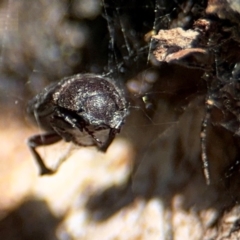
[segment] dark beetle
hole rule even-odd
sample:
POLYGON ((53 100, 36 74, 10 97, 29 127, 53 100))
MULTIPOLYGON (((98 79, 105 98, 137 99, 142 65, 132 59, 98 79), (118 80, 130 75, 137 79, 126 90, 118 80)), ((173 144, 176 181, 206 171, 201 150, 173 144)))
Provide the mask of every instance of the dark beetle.
POLYGON ((27 108, 28 113, 45 132, 43 134, 31 136, 28 140, 28 145, 36 160, 40 168, 41 175, 53 173, 55 171, 46 167, 42 159, 36 150, 36 147, 43 146, 55 143, 63 139, 67 142, 72 142, 80 146, 95 146, 102 151, 106 151, 117 133, 119 133, 122 126, 128 113, 127 104, 123 92, 107 78, 99 75, 89 74, 78 74, 64 79, 47 87, 30 101, 27 108))

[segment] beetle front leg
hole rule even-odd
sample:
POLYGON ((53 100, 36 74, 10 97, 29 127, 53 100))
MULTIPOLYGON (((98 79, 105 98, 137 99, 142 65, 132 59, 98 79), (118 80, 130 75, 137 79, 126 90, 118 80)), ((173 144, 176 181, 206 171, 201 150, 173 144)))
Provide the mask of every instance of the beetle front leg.
POLYGON ((37 163, 40 168, 40 175, 52 174, 56 171, 50 169, 46 166, 38 152, 37 153, 36 148, 40 146, 44 146, 56 143, 62 139, 58 134, 54 133, 44 133, 46 134, 36 135, 35 135, 29 138, 27 142, 28 145, 37 163))
POLYGON ((108 138, 106 142, 100 147, 99 148, 102 152, 106 152, 106 150, 107 150, 109 146, 112 142, 114 139, 116 134, 119 133, 119 129, 115 129, 111 128, 109 132, 108 138))

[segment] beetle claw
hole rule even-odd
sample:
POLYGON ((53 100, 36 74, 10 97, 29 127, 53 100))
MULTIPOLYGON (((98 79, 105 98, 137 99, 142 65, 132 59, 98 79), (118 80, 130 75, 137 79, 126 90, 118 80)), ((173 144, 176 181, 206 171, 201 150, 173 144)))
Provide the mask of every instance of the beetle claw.
POLYGON ((55 174, 56 171, 48 168, 41 168, 40 171, 39 175, 42 176, 46 175, 50 175, 55 174))

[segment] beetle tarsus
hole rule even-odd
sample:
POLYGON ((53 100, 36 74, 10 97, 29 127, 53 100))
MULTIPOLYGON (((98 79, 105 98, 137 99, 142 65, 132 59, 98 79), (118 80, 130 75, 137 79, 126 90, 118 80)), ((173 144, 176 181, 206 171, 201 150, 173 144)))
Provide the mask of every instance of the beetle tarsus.
POLYGON ((40 167, 40 171, 39 175, 42 176, 47 175, 51 175, 55 173, 55 171, 50 169, 46 167, 42 168, 43 167, 40 167))
POLYGON ((55 133, 48 133, 41 135, 37 135, 33 136, 28 139, 28 145, 40 169, 40 173, 39 173, 41 176, 46 175, 50 175, 55 173, 55 171, 48 168, 46 166, 38 152, 37 153, 36 148, 40 146, 44 146, 58 142, 60 139, 61 141, 61 137, 55 133))

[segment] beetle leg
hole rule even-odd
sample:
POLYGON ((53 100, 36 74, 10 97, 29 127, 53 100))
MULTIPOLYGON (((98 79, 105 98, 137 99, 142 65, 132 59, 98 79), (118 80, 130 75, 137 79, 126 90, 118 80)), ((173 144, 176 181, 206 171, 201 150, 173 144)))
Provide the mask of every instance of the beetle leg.
POLYGON ((99 149, 104 152, 106 152, 107 149, 112 142, 115 137, 116 134, 119 133, 119 129, 111 128, 109 132, 109 135, 107 140, 99 149))
POLYGON ((40 169, 40 175, 51 174, 53 174, 55 171, 48 168, 46 166, 38 152, 37 153, 36 148, 40 146, 44 146, 56 143, 62 139, 58 134, 54 133, 44 133, 46 134, 36 135, 33 136, 28 139, 27 143, 40 169))

